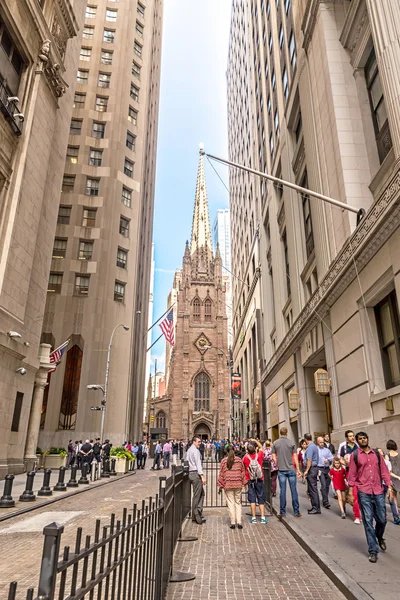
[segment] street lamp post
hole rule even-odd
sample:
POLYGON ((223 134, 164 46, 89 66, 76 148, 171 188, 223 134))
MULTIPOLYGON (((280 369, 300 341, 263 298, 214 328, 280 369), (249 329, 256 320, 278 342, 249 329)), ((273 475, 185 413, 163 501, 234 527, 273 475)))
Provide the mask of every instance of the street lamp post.
POLYGON ((101 429, 100 434, 101 442, 103 442, 105 417, 107 399, 108 383, 109 379, 110 361, 111 350, 113 338, 116 331, 119 327, 123 327, 124 331, 129 331, 129 327, 123 324, 118 324, 113 330, 111 334, 107 353, 107 357, 105 377, 105 381, 104 386, 99 384, 93 384, 87 385, 87 388, 93 390, 102 390, 103 396, 101 402, 101 406, 91 407, 91 410, 102 410, 101 429))

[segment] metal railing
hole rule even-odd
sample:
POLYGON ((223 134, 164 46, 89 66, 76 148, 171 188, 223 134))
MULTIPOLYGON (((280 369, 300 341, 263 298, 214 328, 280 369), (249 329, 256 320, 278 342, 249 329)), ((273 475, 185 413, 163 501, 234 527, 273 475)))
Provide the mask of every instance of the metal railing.
MULTIPOLYGON (((189 513, 191 493, 187 467, 172 467, 172 475, 168 478, 160 477, 159 494, 142 501, 141 506, 134 504, 131 510, 125 508, 119 520, 113 512, 108 525, 102 525, 100 519, 96 519, 94 535, 83 537, 82 527, 78 528, 73 548, 64 545, 61 558, 60 553, 64 527, 54 522, 43 529, 44 542, 37 594, 32 587, 25 592, 25 600, 76 600, 86 597, 92 599, 161 600, 165 598, 168 584, 172 579, 173 553, 184 521, 189 513)), ((12 582, 9 587, 8 600, 15 600, 17 596, 17 582, 12 582)), ((191 578, 190 574, 179 574, 191 578)))

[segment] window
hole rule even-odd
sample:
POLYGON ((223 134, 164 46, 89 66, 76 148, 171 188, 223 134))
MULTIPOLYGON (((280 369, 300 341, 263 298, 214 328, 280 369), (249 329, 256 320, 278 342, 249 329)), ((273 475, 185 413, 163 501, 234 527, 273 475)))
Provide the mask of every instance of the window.
POLYGON ((116 263, 118 267, 125 269, 127 265, 127 261, 128 251, 121 248, 118 248, 117 255, 117 259, 116 263))
POLYGON ((205 322, 211 322, 212 318, 212 304, 210 299, 206 299, 204 305, 204 310, 205 310, 204 314, 204 318, 205 322))
POLYGON ((273 70, 272 75, 271 81, 272 83, 272 87, 274 91, 276 88, 276 79, 275 70, 273 70))
POLYGON ((266 10, 267 14, 268 18, 270 14, 270 0, 267 0, 266 10))
POLYGON ((103 50, 101 51, 101 55, 100 62, 103 64, 110 65, 112 64, 113 56, 113 51, 109 51, 103 50))
POLYGON ((83 352, 76 344, 67 353, 66 362, 63 385, 62 398, 60 409, 58 429, 63 430, 74 430, 75 428, 78 403, 80 382, 82 362, 83 352))
POLYGON ((21 414, 24 395, 23 393, 19 392, 16 393, 16 398, 15 402, 13 415, 11 427, 11 431, 14 432, 18 432, 19 430, 19 426, 21 414))
POLYGON ((91 149, 90 148, 89 159, 89 165, 96 166, 101 166, 102 162, 102 158, 103 150, 91 149))
POLYGON ((110 9, 106 9, 106 21, 115 23, 117 20, 117 10, 110 9))
POLYGON ((105 124, 103 123, 93 121, 92 133, 92 137, 103 139, 105 134, 105 124))
POLYGON ((286 101, 288 97, 289 93, 289 89, 287 71, 285 66, 284 68, 282 78, 283 91, 285 100, 286 101))
POLYGON ((129 223, 130 223, 129 219, 126 218, 122 216, 120 218, 120 223, 119 230, 120 234, 127 238, 129 237, 129 223))
POLYGON ((281 49, 282 49, 284 42, 284 37, 283 26, 281 23, 279 33, 279 44, 281 49))
POLYGON ((209 412, 210 406, 210 382, 209 378, 207 374, 201 371, 196 377, 194 383, 194 412, 205 411, 209 412))
POLYGON ((141 25, 137 20, 136 22, 135 31, 139 37, 143 37, 144 29, 143 25, 141 25))
POLYGON ((62 192, 66 193, 70 193, 73 192, 75 180, 75 176, 69 175, 65 175, 63 176, 62 187, 62 192))
POLYGON ((115 32, 114 30, 104 29, 103 36, 103 41, 109 43, 113 43, 115 39, 115 32))
POLYGON ((131 98, 138 102, 139 99, 139 88, 132 83, 131 82, 130 90, 130 94, 131 98))
POLYGON ((291 65, 293 70, 295 69, 297 57, 296 59, 296 51, 294 35, 293 31, 292 30, 289 40, 289 53, 291 65))
POLYGON ((166 415, 164 411, 159 411, 156 416, 156 428, 165 429, 166 427, 166 415))
POLYGON ((88 80, 88 76, 89 72, 88 70, 78 70, 77 75, 77 83, 82 84, 87 84, 88 80))
POLYGON ((91 57, 91 48, 83 47, 82 47, 80 51, 80 60, 83 61, 89 62, 91 57))
POLYGON ((275 111, 274 118, 275 131, 277 138, 279 135, 279 116, 277 108, 275 111))
POLYGON ((75 293, 76 295, 87 296, 88 294, 89 288, 90 276, 88 275, 76 275, 75 278, 75 293))
MULTIPOLYGON (((314 248, 314 244, 312 222, 310 206, 310 198, 308 194, 301 194, 302 200, 303 215, 304 227, 306 244, 306 248, 307 260, 312 252, 314 248)), ((300 184, 302 188, 308 188, 308 179, 307 172, 306 170, 300 184)))
POLYGON ((200 321, 200 302, 199 298, 195 298, 193 302, 193 320, 196 321, 200 321))
POLYGON ((271 112, 271 99, 269 95, 268 97, 267 104, 267 109, 269 115, 271 112))
POLYGON ((116 279, 114 287, 114 300, 118 302, 123 303, 125 298, 125 290, 126 284, 118 281, 116 279))
POLYGON ((66 157, 68 162, 75 164, 78 162, 79 146, 68 146, 67 149, 67 153, 66 157))
POLYGON ((134 52, 137 56, 141 57, 142 56, 142 52, 143 48, 142 45, 135 41, 134 44, 134 52))
POLYGON ((124 168, 124 174, 131 178, 133 177, 133 173, 134 163, 132 162, 126 158, 125 157, 124 168))
POLYGON ((286 228, 282 236, 282 240, 284 252, 284 253, 286 280, 287 296, 290 297, 291 295, 291 281, 290 276, 289 259, 288 254, 287 237, 286 228))
POLYGON ((272 31, 271 33, 270 31, 269 40, 269 49, 270 53, 272 53, 273 45, 272 31))
POLYGON ((128 207, 131 207, 131 200, 132 194, 131 190, 130 190, 124 186, 122 190, 122 195, 121 200, 124 205, 128 207))
POLYGON ((51 272, 49 276, 48 288, 47 290, 49 293, 60 294, 61 290, 63 274, 57 273, 53 273, 51 272))
POLYGON ((129 149, 133 151, 135 150, 135 146, 136 136, 135 137, 132 133, 128 131, 127 134, 126 141, 126 145, 129 149))
POLYGON ((100 181, 99 179, 87 178, 86 183, 86 185, 85 194, 91 196, 98 196, 99 194, 99 187, 100 181))
POLYGON ((84 207, 83 212, 82 226, 91 228, 95 227, 95 225, 97 209, 85 208, 84 207))
POLYGON ((79 109, 84 108, 86 96, 86 93, 75 92, 74 97, 73 107, 79 109))
POLYGON ((137 125, 137 121, 138 111, 129 106, 128 115, 128 119, 132 124, 137 125))
POLYGON ((92 258, 93 250, 93 246, 94 242, 90 241, 80 241, 79 246, 78 259, 81 260, 91 260, 92 258))
POLYGON ((272 131, 270 134, 270 150, 271 158, 273 158, 274 154, 274 141, 272 131))
POLYGON ((95 109, 96 110, 99 112, 105 112, 107 111, 108 101, 108 97, 98 96, 96 96, 96 100, 95 109))
POLYGON ((288 15, 290 8, 291 4, 291 0, 285 0, 285 11, 287 15, 288 15))
POLYGON ((269 69, 268 60, 266 60, 265 63, 265 76, 268 78, 269 69))
POLYGON ((377 138, 379 158, 382 163, 392 146, 390 134, 381 136, 379 135, 387 123, 387 114, 380 75, 377 63, 374 48, 367 61, 365 68, 365 75, 371 109, 375 132, 377 138))
POLYGON ((94 27, 90 26, 85 26, 83 30, 83 36, 81 36, 85 39, 92 40, 94 37, 94 27))
POLYGON ((385 381, 387 389, 396 386, 400 384, 400 337, 399 314, 396 293, 394 290, 375 307, 375 313, 377 324, 385 381))
POLYGON ((96 18, 96 14, 97 8, 96 6, 88 6, 86 7, 86 11, 85 18, 87 19, 92 18, 96 18))
POLYGON ((56 259, 60 259, 65 258, 66 254, 67 243, 67 239, 55 238, 53 247, 52 258, 56 259))
POLYGON ((140 16, 144 18, 145 14, 145 7, 139 2, 138 1, 137 7, 137 11, 140 16))
POLYGON ((111 87, 110 86, 111 74, 103 73, 100 72, 98 78, 98 87, 107 88, 111 87))
POLYGON ((302 118, 301 113, 300 111, 299 115, 295 131, 295 134, 296 144, 299 140, 301 135, 302 129, 302 118))
POLYGON ((71 211, 71 207, 69 206, 60 206, 59 209, 58 215, 57 224, 62 225, 68 225, 70 222, 71 211))
POLYGON ((139 79, 140 79, 141 71, 141 67, 135 63, 133 60, 132 65, 132 75, 133 75, 139 79))

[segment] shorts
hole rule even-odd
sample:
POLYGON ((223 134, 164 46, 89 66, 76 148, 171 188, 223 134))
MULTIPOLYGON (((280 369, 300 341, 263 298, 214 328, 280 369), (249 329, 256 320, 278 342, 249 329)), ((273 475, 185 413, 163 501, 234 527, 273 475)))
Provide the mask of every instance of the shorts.
POLYGON ((256 503, 257 500, 259 505, 264 504, 265 500, 264 489, 264 484, 263 480, 257 480, 253 481, 249 480, 248 483, 248 500, 250 504, 256 503))

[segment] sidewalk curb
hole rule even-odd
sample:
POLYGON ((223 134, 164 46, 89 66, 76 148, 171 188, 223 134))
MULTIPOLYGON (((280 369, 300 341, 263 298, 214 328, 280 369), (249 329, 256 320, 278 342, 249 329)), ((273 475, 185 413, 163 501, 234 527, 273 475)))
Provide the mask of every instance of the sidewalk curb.
POLYGON ((273 512, 278 519, 286 528, 309 555, 318 565, 348 600, 371 600, 372 598, 365 590, 322 550, 317 546, 312 538, 301 530, 293 523, 284 518, 278 516, 278 510, 273 506, 273 512))
POLYGON ((7 514, 0 517, 0 523, 7 520, 14 518, 41 508, 55 503, 62 500, 84 493, 84 492, 103 487, 103 486, 111 483, 131 476, 136 475, 136 471, 132 471, 127 473, 120 476, 110 478, 105 481, 100 482, 95 485, 87 485, 79 489, 74 491, 67 494, 63 494, 40 503, 36 505, 31 505, 27 507, 11 513, 7 515, 7 514))

